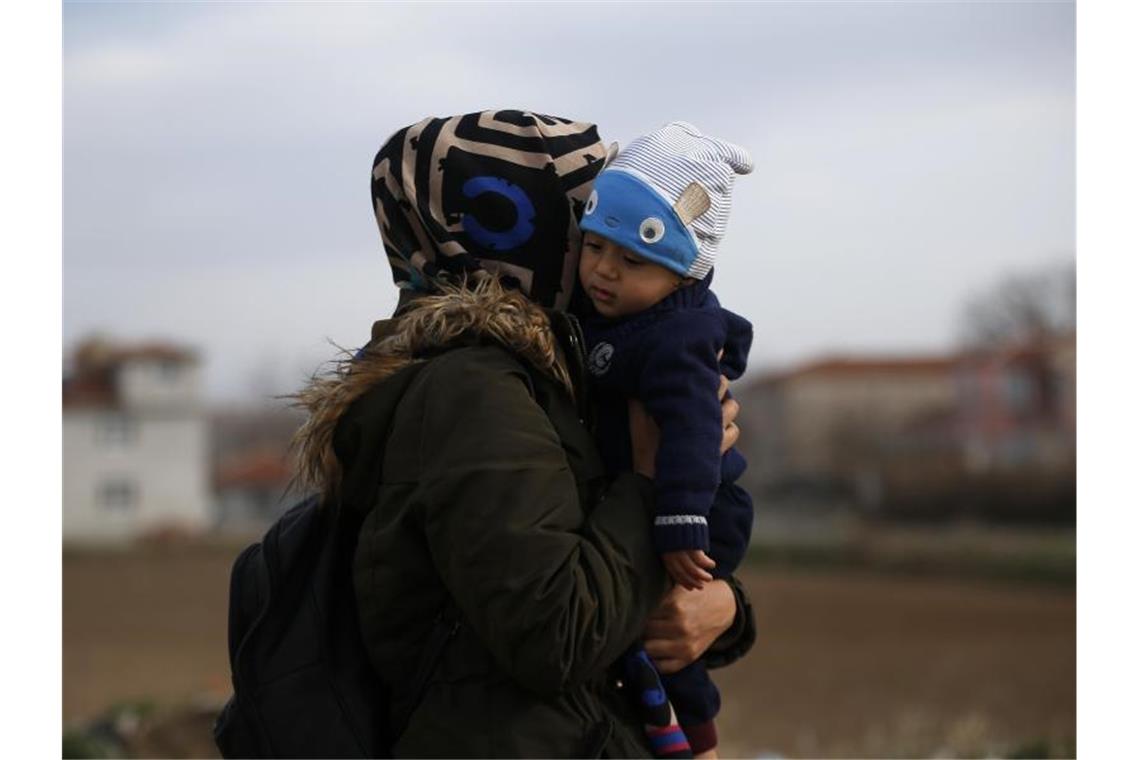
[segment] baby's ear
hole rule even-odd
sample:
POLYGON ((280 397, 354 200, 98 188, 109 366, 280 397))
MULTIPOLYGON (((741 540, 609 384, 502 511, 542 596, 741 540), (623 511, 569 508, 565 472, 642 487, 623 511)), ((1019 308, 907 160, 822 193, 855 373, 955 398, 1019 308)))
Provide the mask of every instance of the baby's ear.
POLYGON ((685 189, 675 203, 673 208, 682 222, 686 226, 710 208, 711 202, 708 194, 698 182, 692 182, 685 189))

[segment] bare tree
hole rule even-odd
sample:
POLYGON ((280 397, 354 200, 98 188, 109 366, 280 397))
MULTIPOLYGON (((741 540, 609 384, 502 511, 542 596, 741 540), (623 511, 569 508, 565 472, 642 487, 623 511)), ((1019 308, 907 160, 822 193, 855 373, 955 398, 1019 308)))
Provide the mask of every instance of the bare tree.
POLYGON ((989 290, 971 299, 963 309, 962 324, 962 337, 965 344, 972 347, 987 347, 1009 343, 1034 340, 1076 331, 1076 272, 1075 261, 1061 265, 1010 275, 989 290))

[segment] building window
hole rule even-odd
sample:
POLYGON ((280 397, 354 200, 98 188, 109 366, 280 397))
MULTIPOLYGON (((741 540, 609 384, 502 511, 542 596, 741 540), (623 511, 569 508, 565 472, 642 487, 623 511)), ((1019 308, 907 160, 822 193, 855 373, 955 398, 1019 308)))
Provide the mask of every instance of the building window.
POLYGON ((133 443, 137 436, 137 427, 129 417, 119 414, 104 416, 96 425, 96 442, 103 445, 121 447, 133 443))
POLYGON ((116 512, 130 511, 137 507, 139 494, 136 485, 129 480, 122 478, 117 478, 102 482, 99 487, 97 497, 99 506, 104 510, 116 512))
POLYGON ((163 359, 158 366, 158 374, 160 380, 167 383, 171 383, 179 379, 181 375, 181 363, 172 359, 163 359))
POLYGON ((961 370, 955 376, 959 399, 963 408, 972 411, 978 406, 981 400, 981 389, 979 380, 977 376, 969 371, 961 370))
POLYGON ((1031 378, 1025 372, 1016 371, 1009 374, 1005 379, 1005 388, 1006 400, 1010 409, 1015 413, 1023 413, 1029 411, 1034 401, 1034 390, 1031 378))

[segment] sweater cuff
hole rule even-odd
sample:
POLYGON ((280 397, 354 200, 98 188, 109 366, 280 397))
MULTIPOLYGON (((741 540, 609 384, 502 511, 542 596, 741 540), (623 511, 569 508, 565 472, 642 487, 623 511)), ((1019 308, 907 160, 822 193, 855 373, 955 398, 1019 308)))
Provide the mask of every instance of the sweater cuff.
POLYGON ((657 550, 662 553, 675 551, 698 550, 709 551, 709 532, 706 518, 699 515, 682 514, 678 515, 659 515, 655 518, 654 533, 657 550))
POLYGON ((718 744, 718 737, 715 720, 708 720, 703 723, 692 725, 686 725, 682 724, 682 728, 689 742, 692 753, 696 755, 716 748, 718 744))

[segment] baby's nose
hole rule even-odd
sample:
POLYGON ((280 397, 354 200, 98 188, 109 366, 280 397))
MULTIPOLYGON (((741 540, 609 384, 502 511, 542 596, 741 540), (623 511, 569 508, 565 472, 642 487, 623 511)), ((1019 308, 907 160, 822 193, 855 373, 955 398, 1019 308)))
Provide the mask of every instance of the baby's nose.
POLYGON ((601 274, 611 278, 617 271, 617 267, 611 256, 604 256, 597 266, 597 271, 601 274))

